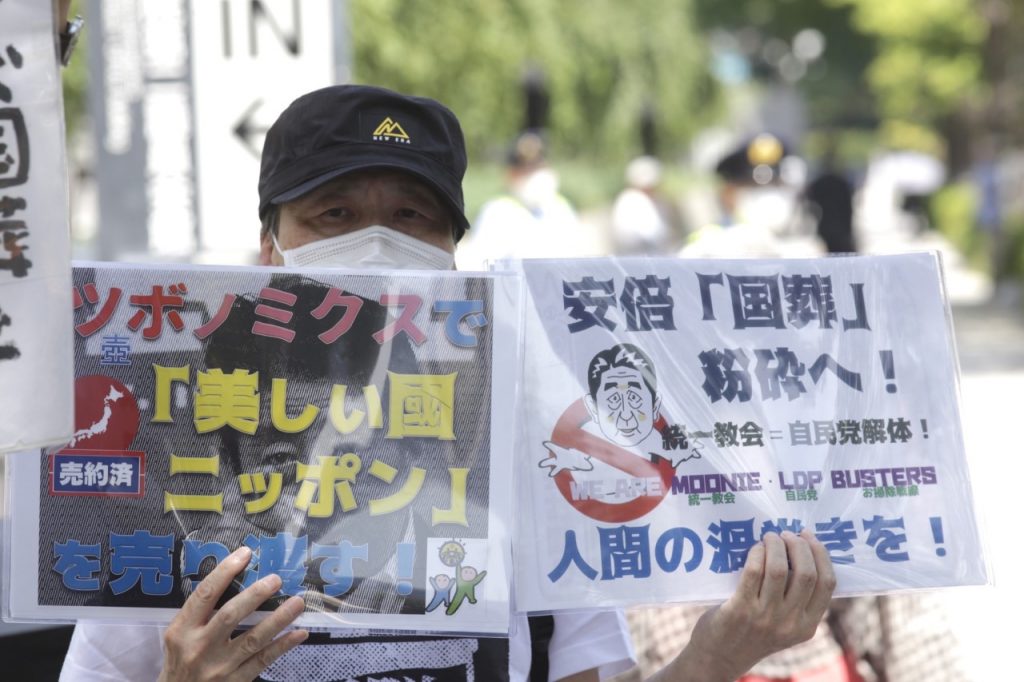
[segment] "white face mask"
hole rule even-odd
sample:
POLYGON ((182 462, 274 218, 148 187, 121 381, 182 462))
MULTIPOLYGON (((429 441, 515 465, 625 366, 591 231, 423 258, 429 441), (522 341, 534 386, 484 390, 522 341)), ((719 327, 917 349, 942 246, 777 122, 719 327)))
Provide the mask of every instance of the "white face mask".
POLYGON ((513 192, 522 203, 530 208, 540 208, 557 196, 559 185, 558 177, 554 171, 548 168, 542 168, 535 171, 520 182, 513 192))
POLYGON ((737 198, 736 215, 739 222, 766 228, 774 232, 782 231, 789 226, 794 218, 795 198, 792 191, 781 187, 764 187, 766 188, 746 189, 739 194, 737 198))
POLYGON ((280 254, 286 267, 340 267, 358 269, 393 270, 423 269, 428 270, 452 270, 454 265, 454 254, 388 227, 375 225, 349 233, 312 242, 296 248, 283 250, 272 233, 271 237, 275 248, 280 254))

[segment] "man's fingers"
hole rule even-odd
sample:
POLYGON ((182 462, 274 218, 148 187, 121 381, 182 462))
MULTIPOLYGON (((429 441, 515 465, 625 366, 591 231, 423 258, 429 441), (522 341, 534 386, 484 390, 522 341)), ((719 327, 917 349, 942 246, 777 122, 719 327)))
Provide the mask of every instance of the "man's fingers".
POLYGON ((764 574, 765 548, 763 542, 757 544, 749 550, 736 592, 737 598, 748 603, 755 603, 758 599, 764 574))
POLYGON ((283 630, 295 621, 303 612, 305 608, 305 603, 301 597, 293 596, 283 603, 268 616, 250 629, 234 638, 231 643, 233 649, 232 657, 236 664, 240 666, 259 653, 283 630))
POLYGON ((836 578, 833 564, 827 550, 808 528, 800 533, 807 543, 814 559, 817 576, 817 580, 814 591, 806 607, 813 613, 820 615, 824 613, 828 606, 836 585, 836 578))
POLYGON ((251 555, 251 550, 243 546, 234 552, 216 566, 207 577, 203 579, 186 601, 181 610, 179 617, 184 625, 193 626, 204 625, 213 611, 215 605, 235 577, 248 565, 251 555))
POLYGON ((238 626, 243 619, 252 613, 280 589, 282 582, 280 577, 274 573, 257 581, 224 604, 215 615, 209 619, 209 626, 214 637, 226 639, 238 626))
POLYGON ((789 573, 789 569, 785 544, 776 533, 766 533, 762 540, 765 547, 765 554, 764 577, 761 585, 760 598, 761 603, 780 603, 784 596, 789 573))
POLYGON ((780 535, 787 549, 789 564, 789 575, 784 599, 795 608, 803 609, 810 600, 814 592, 818 577, 814 558, 809 545, 803 538, 789 531, 785 531, 780 535))
POLYGON ((296 630, 287 633, 276 639, 259 652, 248 659, 243 665, 239 667, 236 675, 239 679, 250 680, 255 678, 278 658, 307 639, 309 634, 306 630, 296 630))

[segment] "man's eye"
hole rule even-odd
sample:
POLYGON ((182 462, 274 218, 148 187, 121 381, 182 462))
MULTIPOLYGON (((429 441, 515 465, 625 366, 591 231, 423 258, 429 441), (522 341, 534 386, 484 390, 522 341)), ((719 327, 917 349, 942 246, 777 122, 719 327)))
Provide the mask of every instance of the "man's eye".
POLYGON ((325 211, 320 214, 321 218, 338 219, 348 217, 349 213, 347 209, 339 207, 332 208, 325 211))
POLYGON ((608 400, 609 404, 613 406, 617 406, 621 401, 621 396, 618 394, 612 394, 608 400))
POLYGON ((265 468, 275 469, 279 469, 295 460, 297 452, 295 448, 285 444, 277 444, 263 452, 262 463, 265 468))
POLYGON ((629 393, 629 402, 632 407, 638 407, 641 405, 642 401, 640 396, 634 393, 629 393))
POLYGON ((427 217, 424 214, 412 208, 402 208, 397 211, 398 217, 405 219, 422 219, 427 217))

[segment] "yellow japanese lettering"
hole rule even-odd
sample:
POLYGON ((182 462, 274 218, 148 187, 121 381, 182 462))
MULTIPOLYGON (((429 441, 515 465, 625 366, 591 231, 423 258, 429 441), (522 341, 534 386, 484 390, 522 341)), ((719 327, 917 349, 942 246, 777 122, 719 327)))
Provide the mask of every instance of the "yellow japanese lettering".
POLYGON ((388 438, 401 438, 413 436, 437 438, 443 440, 454 440, 454 405, 456 373, 444 375, 418 374, 403 374, 388 372, 390 384, 388 438))
POLYGON ((289 417, 287 413, 287 379, 281 378, 272 379, 271 406, 271 416, 274 427, 282 433, 299 433, 309 428, 319 413, 319 408, 308 403, 297 417, 289 417))
POLYGON ((150 422, 161 423, 169 423, 173 421, 170 413, 172 388, 174 382, 182 382, 189 385, 190 379, 190 365, 175 367, 166 367, 153 364, 155 382, 154 393, 154 415, 150 422))
POLYGON ((196 495, 174 494, 164 490, 164 512, 181 511, 211 512, 219 514, 223 513, 222 507, 223 493, 207 495, 196 495))
POLYGON ((251 435, 255 434, 259 420, 258 372, 236 369, 230 374, 225 374, 221 369, 211 369, 210 372, 198 372, 198 391, 194 399, 194 423, 198 433, 207 433, 228 425, 237 431, 251 435))
POLYGON ((451 483, 451 505, 446 511, 437 507, 432 507, 432 525, 438 525, 444 523, 456 524, 467 527, 469 526, 466 510, 466 491, 469 468, 460 468, 450 467, 449 471, 451 483))

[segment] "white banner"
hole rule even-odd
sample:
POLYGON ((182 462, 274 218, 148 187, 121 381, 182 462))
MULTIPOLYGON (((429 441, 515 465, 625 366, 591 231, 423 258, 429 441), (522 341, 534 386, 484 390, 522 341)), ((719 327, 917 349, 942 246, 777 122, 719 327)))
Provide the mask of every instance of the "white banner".
POLYGON ((0 416, 0 453, 66 441, 72 432, 72 350, 70 254, 61 84, 50 3, 31 0, 7 0, 0 4, 0 125, 0 416))
POLYGON ((594 259, 520 261, 526 277, 525 367, 518 463, 521 514, 515 547, 517 609, 534 611, 726 598, 734 589, 748 551, 766 532, 810 528, 825 545, 837 567, 839 595, 988 582, 988 575, 979 538, 960 424, 956 360, 937 256, 916 254, 901 256, 779 260, 594 259))

